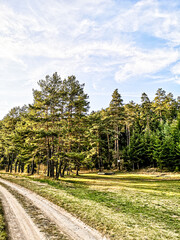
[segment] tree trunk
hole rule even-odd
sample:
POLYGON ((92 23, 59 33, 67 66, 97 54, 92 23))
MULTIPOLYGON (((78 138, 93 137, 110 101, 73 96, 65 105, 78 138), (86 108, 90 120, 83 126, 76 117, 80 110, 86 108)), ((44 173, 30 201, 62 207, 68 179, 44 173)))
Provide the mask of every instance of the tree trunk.
POLYGON ((49 178, 50 174, 50 161, 48 159, 47 164, 47 175, 49 178))
POLYGON ((10 173, 12 173, 12 166, 13 168, 12 163, 11 161, 10 168, 10 173))
POLYGON ((34 173, 34 160, 32 161, 31 170, 31 175, 35 174, 34 173))
POLYGON ((10 156, 8 154, 8 163, 7 172, 11 171, 10 170, 10 156))
POLYGON ((130 148, 130 142, 131 144, 130 139, 131 135, 130 131, 130 127, 128 131, 129 131, 129 150, 130 148))
POLYGON ((137 169, 139 170, 140 169, 139 165, 139 161, 137 164, 137 169))
POLYGON ((54 179, 54 160, 52 160, 52 176, 54 179))
POLYGON ((67 163, 65 163, 62 173, 62 177, 64 177, 65 172, 67 165, 67 163))
POLYGON ((60 161, 59 164, 59 168, 58 172, 59 176, 63 177, 62 176, 61 170, 62 166, 62 161, 60 161))
POLYGON ((15 163, 15 174, 17 171, 17 160, 15 163))
POLYGON ((76 176, 79 176, 79 166, 76 166, 76 176))
POLYGON ((59 177, 58 166, 58 160, 56 163, 56 179, 60 178, 59 177))
POLYGON ((25 172, 24 171, 24 163, 22 163, 21 166, 21 173, 25 172))
POLYGON ((30 165, 28 163, 27 168, 27 172, 29 175, 30 171, 30 165))
POLYGON ((130 128, 127 124, 126 126, 126 133, 127 137, 126 135, 127 139, 127 146, 131 147, 130 146, 130 128))
POLYGON ((50 163, 50 177, 54 177, 54 160, 51 160, 50 163))
POLYGON ((119 160, 119 129, 117 125, 117 137, 116 135, 117 139, 117 160, 119 160))
POLYGON ((40 168, 40 162, 38 160, 38 165, 37 174, 39 174, 40 168))
POLYGON ((50 159, 49 161, 49 175, 51 178, 52 174, 52 163, 50 159))
POLYGON ((114 143, 114 150, 116 156, 117 150, 117 142, 115 138, 114 143))
POLYGON ((21 163, 20 159, 19 161, 18 166, 18 173, 20 173, 21 163))
POLYGON ((118 162, 118 169, 120 172, 120 162, 118 162))
POLYGON ((110 154, 110 145, 109 134, 107 134, 107 138, 108 148, 108 159, 109 167, 111 168, 110 154))
POLYGON ((100 172, 102 169, 100 155, 100 145, 98 141, 97 146, 97 154, 98 166, 100 172))

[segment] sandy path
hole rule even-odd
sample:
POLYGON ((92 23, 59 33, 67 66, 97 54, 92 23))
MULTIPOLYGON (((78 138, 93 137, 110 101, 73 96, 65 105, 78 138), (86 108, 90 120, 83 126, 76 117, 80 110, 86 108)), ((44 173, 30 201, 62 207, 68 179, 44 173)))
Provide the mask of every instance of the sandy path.
POLYGON ((22 207, 11 193, 2 186, 0 184, 0 197, 2 200, 3 205, 6 217, 8 223, 8 227, 10 238, 10 239, 17 240, 34 240, 45 239, 44 235, 42 234, 22 207))
MULTIPOLYGON (((0 178, 0 182, 1 182, 11 187, 19 193, 26 197, 33 202, 33 204, 41 210, 50 219, 54 222, 55 222, 58 227, 67 235, 71 238, 77 240, 105 240, 106 238, 104 237, 97 231, 88 226, 81 221, 70 214, 63 209, 47 200, 46 199, 27 189, 16 184, 0 178)), ((41 239, 43 238, 38 238, 41 239)))

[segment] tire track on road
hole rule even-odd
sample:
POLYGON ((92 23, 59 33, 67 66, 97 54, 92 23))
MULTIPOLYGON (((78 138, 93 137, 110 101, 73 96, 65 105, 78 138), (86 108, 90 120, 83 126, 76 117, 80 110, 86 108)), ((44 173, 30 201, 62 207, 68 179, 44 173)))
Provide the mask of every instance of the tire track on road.
POLYGON ((0 182, 10 187, 30 200, 34 206, 35 205, 38 208, 52 221, 58 226, 60 230, 70 237, 71 239, 78 240, 106 240, 106 238, 102 236, 99 232, 94 229, 93 229, 84 223, 67 212, 63 209, 44 198, 29 190, 16 184, 0 178, 0 182))
POLYGON ((17 200, 7 189, 0 185, 0 198, 2 199, 2 203, 4 208, 6 220, 7 220, 9 235, 10 239, 15 240, 45 240, 45 238, 44 234, 40 232, 40 231, 17 200))

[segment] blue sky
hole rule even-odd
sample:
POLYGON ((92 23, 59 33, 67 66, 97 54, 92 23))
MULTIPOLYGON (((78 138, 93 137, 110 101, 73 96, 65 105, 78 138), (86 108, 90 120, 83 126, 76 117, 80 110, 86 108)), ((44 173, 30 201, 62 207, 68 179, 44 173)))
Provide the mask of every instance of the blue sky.
POLYGON ((143 0, 137 1, 131 0, 36 0, 0 0, 0 119, 13 107, 32 103, 32 88, 38 88, 37 81, 56 72, 63 78, 74 74, 80 82, 85 84, 85 91, 89 94, 91 110, 97 110, 107 107, 111 99, 112 93, 117 87, 125 103, 133 100, 139 104, 142 92, 146 92, 152 101, 157 89, 161 87, 167 92, 172 92, 175 98, 180 95, 180 0, 143 0))

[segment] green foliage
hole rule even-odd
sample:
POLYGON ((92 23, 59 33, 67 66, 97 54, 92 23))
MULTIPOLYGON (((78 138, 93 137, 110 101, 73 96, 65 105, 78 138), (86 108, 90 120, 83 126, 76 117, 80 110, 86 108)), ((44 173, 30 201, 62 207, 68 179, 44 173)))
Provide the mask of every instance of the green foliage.
POLYGON ((51 76, 46 76, 44 80, 38 80, 39 90, 33 90, 33 103, 28 106, 18 107, 13 108, 4 118, 0 123, 0 168, 6 168, 7 171, 11 171, 19 166, 19 171, 25 168, 36 168, 39 163, 49 164, 53 169, 50 175, 54 176, 54 168, 61 172, 61 167, 65 171, 66 168, 76 168, 78 172, 80 167, 95 168, 101 170, 119 166, 118 163, 121 159, 126 169, 134 169, 144 167, 156 167, 176 171, 180 168, 180 99, 174 100, 172 93, 167 93, 159 87, 152 102, 144 92, 141 97, 141 104, 137 104, 132 101, 123 105, 123 100, 117 89, 113 92, 109 107, 106 109, 88 114, 89 106, 88 95, 84 93, 84 84, 80 84, 75 76, 70 76, 66 79, 62 80, 56 72, 51 76))

